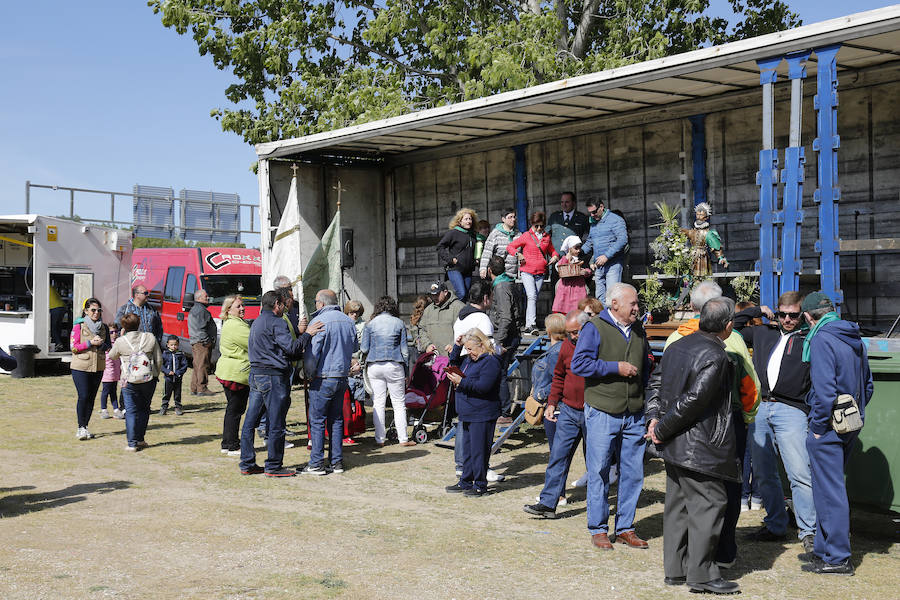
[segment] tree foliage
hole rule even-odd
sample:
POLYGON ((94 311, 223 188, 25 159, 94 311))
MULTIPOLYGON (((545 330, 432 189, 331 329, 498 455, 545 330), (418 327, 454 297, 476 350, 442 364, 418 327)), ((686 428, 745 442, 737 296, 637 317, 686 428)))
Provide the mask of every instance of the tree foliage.
POLYGON ((246 248, 245 244, 241 243, 227 243, 199 241, 188 242, 178 237, 170 239, 143 237, 134 237, 132 243, 133 248, 193 248, 197 247, 210 248, 220 247, 233 248, 246 248))
POLYGON ((161 17, 163 25, 194 38, 201 54, 210 56, 218 69, 232 69, 237 81, 224 91, 231 106, 211 111, 225 130, 235 132, 251 143, 299 136, 507 91, 785 29, 800 24, 783 0, 729 0, 736 19, 732 26, 725 17, 708 15, 709 0, 149 0, 148 5, 161 17))

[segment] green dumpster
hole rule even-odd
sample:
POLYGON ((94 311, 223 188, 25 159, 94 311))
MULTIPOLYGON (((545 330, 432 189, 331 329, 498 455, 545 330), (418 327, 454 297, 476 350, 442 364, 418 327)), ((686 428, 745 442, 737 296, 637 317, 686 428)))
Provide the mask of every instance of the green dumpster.
POLYGON ((880 509, 900 512, 900 449, 900 436, 897 431, 900 426, 900 351, 883 352, 879 350, 874 338, 869 338, 869 362, 874 382, 874 394, 865 411, 865 423, 846 469, 846 484, 850 502, 880 509))

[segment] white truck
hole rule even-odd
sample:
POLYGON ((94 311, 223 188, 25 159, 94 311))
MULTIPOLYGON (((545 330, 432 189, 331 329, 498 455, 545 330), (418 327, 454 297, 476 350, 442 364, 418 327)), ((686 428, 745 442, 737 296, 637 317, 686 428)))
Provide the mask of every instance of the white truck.
POLYGON ((74 319, 81 315, 81 308, 86 298, 95 297, 102 303, 104 323, 111 321, 118 306, 129 299, 132 256, 132 232, 59 218, 30 214, 0 216, 0 343, 7 352, 12 345, 32 345, 37 347, 35 360, 70 360, 68 337, 74 319), (57 332, 51 331, 51 303, 65 306, 65 312, 57 309, 53 323, 57 332))

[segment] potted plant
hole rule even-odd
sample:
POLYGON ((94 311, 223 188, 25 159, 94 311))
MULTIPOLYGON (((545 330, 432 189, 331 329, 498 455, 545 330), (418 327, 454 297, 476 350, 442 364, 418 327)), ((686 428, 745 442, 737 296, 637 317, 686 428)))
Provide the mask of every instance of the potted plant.
POLYGON ((664 288, 662 283, 659 279, 656 274, 650 274, 641 287, 639 291, 639 296, 651 318, 651 322, 657 324, 667 322, 670 316, 673 306, 673 302, 664 288))

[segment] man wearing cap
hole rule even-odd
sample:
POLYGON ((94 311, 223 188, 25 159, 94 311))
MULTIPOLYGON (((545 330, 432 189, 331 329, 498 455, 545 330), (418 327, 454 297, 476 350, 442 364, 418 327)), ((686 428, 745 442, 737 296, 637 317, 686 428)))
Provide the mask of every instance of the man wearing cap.
POLYGON ((858 406, 860 416, 864 419, 865 407, 873 392, 873 382, 865 346, 862 342, 858 325, 840 319, 830 298, 822 292, 814 292, 805 297, 800 308, 810 328, 803 345, 802 360, 810 364, 811 389, 807 397, 809 430, 806 440, 811 469, 813 496, 818 523, 813 551, 799 556, 805 563, 801 570, 821 574, 837 574, 852 575, 855 569, 850 561, 849 508, 844 476, 844 468, 859 431, 839 434, 833 428, 831 422, 832 414, 837 397, 842 394, 853 395, 858 406))
POLYGON ((419 338, 419 352, 435 352, 446 355, 449 351, 446 349, 454 343, 453 326, 461 309, 465 306, 447 286, 445 282, 437 281, 432 283, 429 289, 432 301, 425 309, 419 322, 420 333, 419 338))
POLYGON ((803 341, 808 331, 801 310, 801 295, 794 290, 780 295, 777 305, 779 312, 773 313, 767 306, 753 306, 735 315, 734 327, 743 337, 748 347, 754 349, 752 361, 760 380, 761 402, 755 421, 749 424, 747 434, 752 460, 753 477, 767 513, 763 526, 750 536, 756 541, 781 541, 787 537, 788 520, 781 479, 778 472, 778 459, 780 455, 790 485, 799 536, 806 553, 812 551, 816 527, 816 514, 813 502, 809 459, 806 447, 808 406, 805 401, 810 387, 809 364, 802 361, 803 341), (748 321, 765 315, 776 323, 746 327, 748 321))
POLYGON ((625 249, 628 243, 627 231, 625 221, 619 216, 606 209, 602 200, 589 200, 587 204, 593 223, 582 247, 583 256, 593 255, 591 259, 591 265, 596 269, 594 274, 595 286, 595 296, 603 302, 607 303, 606 292, 612 285, 621 281, 624 262, 625 249))

